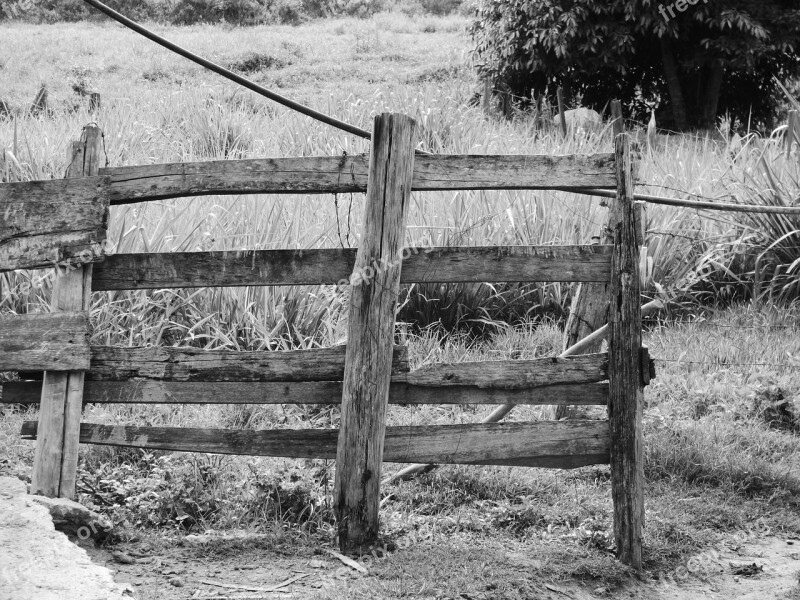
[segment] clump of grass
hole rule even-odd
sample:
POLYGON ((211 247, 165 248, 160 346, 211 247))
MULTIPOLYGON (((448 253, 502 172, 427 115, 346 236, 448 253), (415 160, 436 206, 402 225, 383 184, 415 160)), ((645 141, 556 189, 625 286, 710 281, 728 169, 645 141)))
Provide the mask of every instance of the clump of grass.
POLYGON ((250 52, 241 58, 233 62, 229 63, 228 68, 245 74, 250 74, 263 71, 281 69, 291 63, 285 59, 268 54, 255 52, 250 52))

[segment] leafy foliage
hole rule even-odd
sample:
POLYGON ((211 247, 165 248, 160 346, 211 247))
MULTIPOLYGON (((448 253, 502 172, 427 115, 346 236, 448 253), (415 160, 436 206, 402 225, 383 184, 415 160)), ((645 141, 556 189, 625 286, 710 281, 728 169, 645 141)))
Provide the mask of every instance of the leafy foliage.
POLYGON ((798 74, 800 66, 800 10, 789 0, 713 0, 689 5, 684 12, 677 12, 672 4, 648 0, 574 0, 486 0, 478 6, 470 30, 475 42, 474 54, 480 72, 494 82, 495 86, 524 99, 534 94, 552 94, 556 86, 563 86, 571 98, 582 98, 582 103, 601 110, 610 98, 620 98, 638 118, 643 119, 649 105, 668 100, 672 112, 662 116, 677 126, 698 125, 713 126, 716 114, 730 113, 745 124, 752 119, 769 125, 777 99, 773 76, 785 80, 798 74))

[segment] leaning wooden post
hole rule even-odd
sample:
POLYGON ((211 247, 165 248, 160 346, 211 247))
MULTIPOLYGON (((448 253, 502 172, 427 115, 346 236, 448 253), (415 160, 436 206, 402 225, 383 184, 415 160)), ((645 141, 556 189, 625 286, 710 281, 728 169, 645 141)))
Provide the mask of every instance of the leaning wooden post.
POLYGON ((610 453, 615 542, 619 559, 639 570, 642 566, 642 533, 644 521, 642 435, 643 380, 641 371, 642 347, 639 265, 639 256, 634 199, 633 160, 630 141, 626 134, 616 138, 617 199, 612 208, 614 248, 612 258, 612 281, 610 286, 609 335, 609 412, 611 443, 610 453))
POLYGON ((376 117, 373 130, 363 231, 351 283, 348 333, 341 413, 341 427, 338 440, 336 478, 334 490, 340 549, 345 552, 365 551, 378 540, 379 489, 393 348, 395 306, 398 295, 407 209, 409 204, 416 142, 416 122, 409 117, 397 114, 383 114, 376 117))
MULTIPOLYGON (((33 494, 74 499, 75 493, 81 412, 82 408, 84 371, 70 372, 45 372, 42 390, 31 490, 33 494)), ((92 266, 91 256, 87 256, 86 264, 81 266, 67 266, 63 273, 57 268, 52 293, 51 312, 86 311, 90 310, 92 266)), ((102 155, 102 132, 97 126, 89 125, 84 130, 81 141, 73 143, 68 152, 67 178, 72 178, 97 175, 102 155)))
MULTIPOLYGON (((607 322, 609 288, 607 283, 581 283, 576 288, 571 305, 570 312, 565 326, 564 349, 571 348, 581 340, 585 339, 607 322)), ((619 133, 623 133, 625 127, 620 100, 611 100, 611 111, 615 140, 619 133)), ((541 413, 544 420, 558 420, 567 416, 568 405, 551 405, 542 407, 541 413)), ((593 239, 594 243, 613 244, 613 238, 611 234, 612 210, 609 210, 605 225, 602 231, 593 239)), ((602 339, 597 338, 595 342, 585 348, 586 353, 599 352, 602 344, 602 339)), ((606 205, 605 201, 601 201, 601 205, 606 205)))

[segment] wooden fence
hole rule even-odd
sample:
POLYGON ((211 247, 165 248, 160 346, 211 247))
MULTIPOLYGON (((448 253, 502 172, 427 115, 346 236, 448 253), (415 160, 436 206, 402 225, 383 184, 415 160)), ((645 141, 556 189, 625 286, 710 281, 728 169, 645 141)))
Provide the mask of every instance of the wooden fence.
POLYGON ((641 344, 641 316, 631 147, 626 135, 617 136, 615 154, 588 156, 435 156, 415 154, 416 124, 406 116, 386 114, 376 117, 370 156, 287 158, 141 166, 100 169, 101 132, 91 125, 70 151, 68 180, 0 184, 0 271, 58 267, 51 314, 3 316, 0 321, 0 371, 19 371, 23 380, 3 384, 2 403, 41 403, 38 422, 25 422, 22 436, 37 440, 32 492, 52 496, 74 497, 78 443, 154 449, 337 460, 335 495, 340 546, 346 551, 363 550, 377 539, 381 461, 571 468, 610 462, 616 544, 620 560, 641 568, 643 493, 641 413, 643 387, 652 375, 641 344), (609 283, 609 352, 563 358, 432 365, 409 371, 405 348, 394 346, 394 309, 400 282, 556 281, 609 283), (351 284, 347 347, 287 352, 208 351, 171 347, 107 347, 90 345, 88 310, 91 291, 218 286, 333 284, 345 279, 351 284), (296 193, 367 192, 363 230, 359 250, 319 249, 103 255, 109 205, 200 195, 296 193), (577 189, 590 187, 618 190, 611 217, 611 245, 404 249, 405 221, 411 191, 487 189, 577 189), (341 429, 268 430, 250 431, 81 424, 82 403, 332 403, 341 404, 341 429), (609 420, 534 422, 385 427, 386 403, 410 404, 439 403, 549 405, 608 405, 609 420))

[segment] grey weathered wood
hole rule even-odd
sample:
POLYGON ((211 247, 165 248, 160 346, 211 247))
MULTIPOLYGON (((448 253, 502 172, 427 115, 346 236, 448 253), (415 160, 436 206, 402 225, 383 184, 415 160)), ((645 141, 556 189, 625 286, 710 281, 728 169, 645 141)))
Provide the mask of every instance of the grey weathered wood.
POLYGON ((470 385, 482 388, 507 389, 516 389, 566 384, 593 383, 605 380, 608 376, 608 358, 606 353, 593 354, 564 358, 553 357, 522 361, 489 361, 465 363, 428 365, 416 370, 394 376, 391 380, 415 385, 438 386, 447 386, 470 385))
POLYGON ((618 100, 612 100, 611 105, 611 114, 613 121, 613 128, 612 128, 614 139, 618 135, 625 132, 625 125, 621 102, 618 100))
MULTIPOLYGON (((568 422, 550 422, 387 427, 385 434, 384 462, 430 462, 460 464, 501 465, 558 468, 572 468, 594 464, 609 463, 609 427, 607 421, 572 421, 568 422)), ((272 430, 242 430, 117 426, 85 423, 81 425, 81 443, 177 451, 301 458, 332 459, 336 457, 338 429, 272 430)), ((32 439, 36 437, 36 422, 25 422, 22 429, 23 438, 32 439)))
MULTIPOLYGON (((341 380, 344 372, 346 350, 344 346, 316 349, 279 352, 212 350, 156 346, 144 348, 134 348, 103 346, 91 346, 91 366, 86 378, 92 381, 121 381, 131 379, 167 380, 189 382, 220 381, 254 382, 281 381, 318 381, 341 380)), ((390 354, 391 372, 399 373, 408 370, 407 351, 405 347, 397 346, 390 354)))
POLYGON ((88 340, 89 330, 88 315, 84 312, 70 312, 0 316, 0 371, 16 371, 29 369, 66 371, 89 368, 90 353, 88 340))
MULTIPOLYGON (((77 474, 78 451, 84 376, 83 371, 57 372, 45 371, 40 404, 39 425, 42 435, 36 447, 31 486, 32 493, 41 495, 74 499, 77 474)), ((91 286, 92 266, 91 261, 102 256, 102 247, 94 247, 92 251, 84 250, 80 257, 82 266, 68 268, 63 272, 57 268, 52 292, 51 309, 55 315, 68 311, 89 311, 91 304, 91 286)), ((102 132, 96 125, 89 125, 84 128, 81 140, 73 143, 67 154, 67 178, 95 185, 95 180, 103 152, 102 132)), ((102 214, 102 237, 97 241, 104 241, 108 215, 108 201, 104 194, 93 198, 95 214, 102 214)), ((63 209, 64 197, 50 198, 56 205, 56 212, 63 209)))
POLYGON ((396 114, 383 114, 376 117, 374 122, 362 237, 351 282, 347 348, 341 411, 341 428, 336 456, 337 464, 334 493, 339 546, 345 552, 362 550, 376 542, 378 534, 379 486, 384 443, 385 419, 391 376, 391 349, 393 345, 395 308, 399 291, 401 264, 395 260, 402 249, 406 233, 405 223, 410 201, 416 141, 416 122, 407 116, 396 114), (386 265, 380 269, 373 269, 371 265, 386 265))
MULTIPOLYGON (((86 375, 87 381, 114 381, 139 380, 186 382, 272 382, 342 381, 345 369, 345 347, 278 352, 244 352, 224 350, 204 350, 192 348, 157 347, 135 348, 103 346, 92 346, 90 368, 86 375)), ((444 387, 470 386, 488 390, 509 390, 561 385, 576 385, 600 382, 608 379, 608 358, 606 353, 565 357, 551 357, 529 360, 487 361, 463 363, 437 363, 409 372, 407 349, 401 345, 394 349, 391 381, 395 386, 444 387)), ((443 394, 456 394, 442 390, 443 394)), ((29 371, 27 378, 34 379, 29 371)))
POLYGON ((559 119, 561 127, 562 133, 565 137, 567 134, 567 125, 565 115, 565 107, 563 95, 563 90, 560 85, 557 89, 557 99, 559 115, 559 119))
POLYGON ((93 262, 102 259, 101 243, 105 240, 108 221, 108 201, 104 179, 99 177, 88 177, 74 180, 38 181, 0 184, 0 259, 0 272, 26 268, 40 268, 93 262))
POLYGON ((611 455, 612 496, 614 504, 614 527, 617 552, 620 560, 641 571, 642 565, 642 539, 644 519, 644 483, 642 437, 643 392, 641 366, 642 343, 639 268, 639 249, 636 238, 636 220, 633 196, 633 159, 628 135, 620 135, 616 141, 616 156, 618 176, 618 198, 613 207, 613 225, 614 244, 613 267, 614 276, 610 285, 609 338, 609 414, 611 438, 611 455))
MULTIPOLYGON (((83 403, 203 404, 337 404, 341 403, 342 383, 334 381, 306 382, 181 382, 150 380, 131 380, 127 381, 85 381, 83 403)), ((399 382, 390 384, 389 403, 399 405, 454 404, 493 405, 509 403, 520 405, 565 404, 570 405, 608 405, 608 383, 578 384, 563 384, 544 387, 516 389, 490 388, 479 388, 475 386, 419 386, 399 382)), ((42 385, 41 381, 0 382, 0 404, 39 404, 42 385)))
MULTIPOLYGON (((274 158, 150 165, 106 168, 100 173, 110 178, 109 195, 112 205, 211 194, 341 193, 364 192, 367 188, 369 156, 274 158)), ((485 189, 535 189, 592 187, 611 189, 614 184, 613 154, 599 154, 590 156, 504 155, 421 155, 416 157, 412 185, 414 191, 485 189)))
MULTIPOLYGON (((95 265, 92 288, 96 291, 134 289, 153 289, 228 286, 334 284, 349 280, 355 265, 357 249, 310 249, 301 250, 222 251, 185 253, 119 254, 108 256, 102 264, 95 265)), ((406 249, 391 262, 402 261, 401 283, 430 282, 453 283, 457 282, 556 281, 588 281, 607 282, 610 278, 611 246, 520 246, 406 249)))

